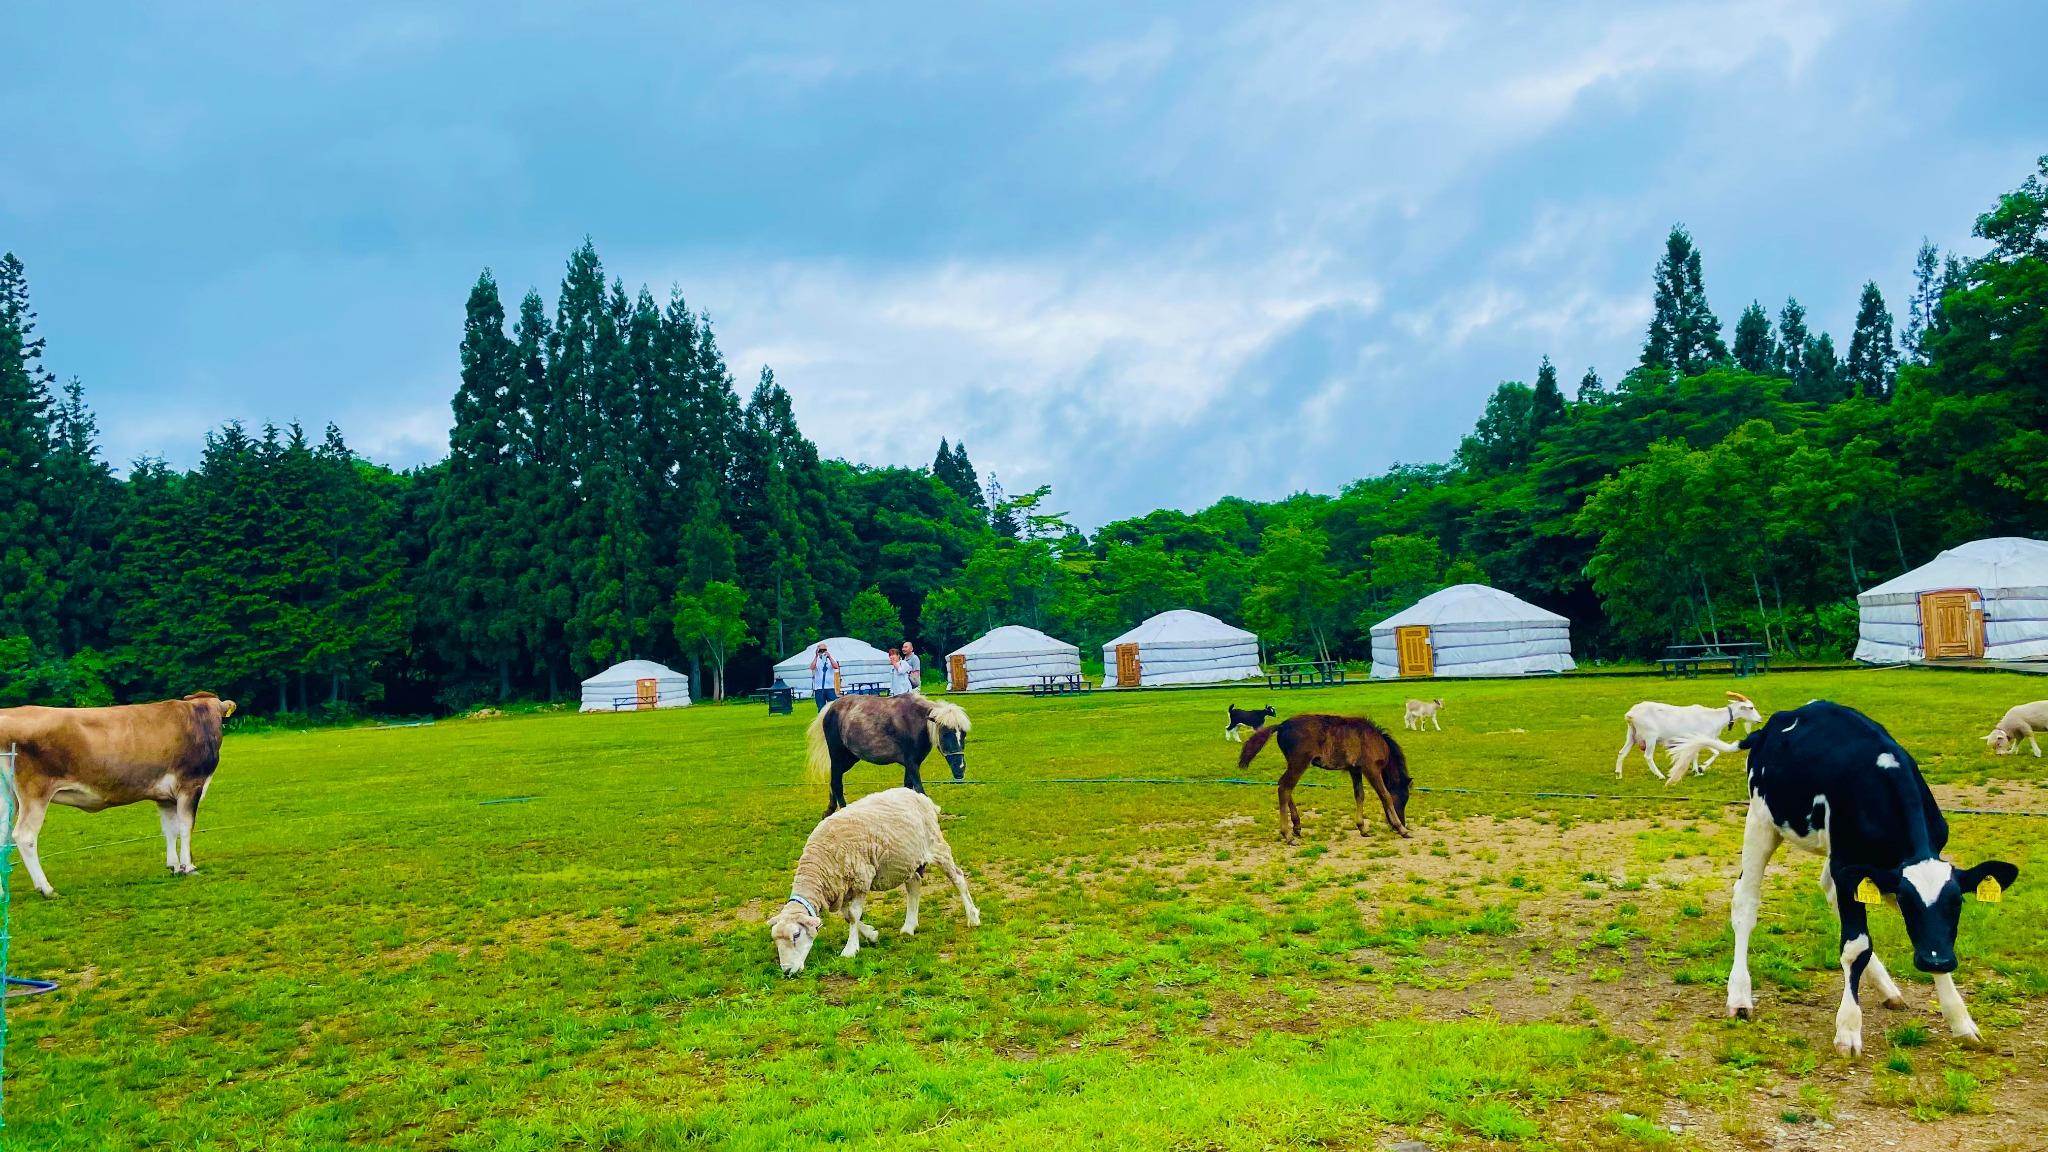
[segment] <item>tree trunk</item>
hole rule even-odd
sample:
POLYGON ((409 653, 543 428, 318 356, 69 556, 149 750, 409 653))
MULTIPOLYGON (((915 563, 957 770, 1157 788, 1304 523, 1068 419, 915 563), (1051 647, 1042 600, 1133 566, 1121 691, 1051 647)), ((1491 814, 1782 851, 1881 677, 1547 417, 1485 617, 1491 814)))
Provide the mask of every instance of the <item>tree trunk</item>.
POLYGON ((552 657, 546 661, 548 680, 548 698, 551 703, 558 697, 558 671, 556 662, 552 657))
POLYGON ((1845 530, 1846 554, 1855 593, 1859 594, 1862 590, 1860 576, 1857 568, 1854 551, 1853 529, 1845 530))
POLYGON ((1764 643, 1767 648, 1771 647, 1771 639, 1769 619, 1765 607, 1758 578, 1752 564, 1749 569, 1752 580, 1753 588, 1759 612, 1759 617, 1764 633, 1764 643))
POLYGON ((690 680, 696 691, 702 692, 705 685, 704 673, 700 654, 693 649, 688 656, 690 668, 690 680))
POLYGON ((342 701, 342 689, 343 677, 338 669, 331 673, 331 687, 329 705, 338 706, 342 701))
POLYGON ((1906 560, 1894 510, 1887 508, 1887 515, 1891 527, 1901 573, 1907 571, 1909 567, 1906 560))
POLYGON ((290 712, 288 691, 289 683, 286 677, 280 676, 277 682, 279 695, 279 701, 278 710, 281 715, 290 712))
POLYGON ((1712 643, 1718 646, 1721 642, 1718 632, 1718 626, 1711 598, 1711 593, 1702 573, 1696 569, 1695 573, 1702 589, 1703 599, 1707 609, 1709 628, 1712 634, 1712 643))

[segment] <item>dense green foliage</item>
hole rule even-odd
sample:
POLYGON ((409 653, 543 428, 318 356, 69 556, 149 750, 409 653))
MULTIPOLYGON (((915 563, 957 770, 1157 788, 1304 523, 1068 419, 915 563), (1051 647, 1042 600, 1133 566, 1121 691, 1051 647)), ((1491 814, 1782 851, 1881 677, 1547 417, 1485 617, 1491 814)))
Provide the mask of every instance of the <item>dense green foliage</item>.
POLYGON ((628 656, 687 663, 700 692, 759 686, 773 660, 837 631, 884 643, 907 635, 940 652, 996 624, 1025 623, 1093 647, 1154 611, 1195 606, 1256 628, 1276 652, 1359 658, 1371 622, 1446 583, 1482 579, 1569 615, 1582 658, 1638 655, 1677 638, 1739 634, 1800 654, 1841 658, 1854 637, 1854 593, 1961 541, 1993 534, 2041 535, 2048 515, 2048 161, 1976 222, 1987 252, 1969 260, 1922 246, 1901 343, 1876 283, 1864 285, 1846 360, 1789 297, 1773 321, 1758 300, 1742 310, 1730 344, 1709 301, 1702 250, 1678 227, 1652 274, 1653 311, 1638 364, 1611 387, 1589 367, 1569 400, 1547 356, 1530 384, 1502 382, 1448 464, 1403 465, 1330 494, 1152 512, 1083 534, 1066 521, 1047 486, 1013 497, 945 439, 928 470, 822 460, 769 369, 743 401, 704 315, 609 280, 589 242, 570 257, 553 310, 529 291, 512 320, 488 271, 467 300, 448 458, 403 475, 356 458, 333 427, 316 444, 300 428, 221 428, 189 474, 143 459, 119 480, 101 458, 81 388, 54 389, 18 260, 0 266, 0 703, 150 696, 212 686, 261 711, 459 708, 488 699, 563 695, 578 678, 628 656))

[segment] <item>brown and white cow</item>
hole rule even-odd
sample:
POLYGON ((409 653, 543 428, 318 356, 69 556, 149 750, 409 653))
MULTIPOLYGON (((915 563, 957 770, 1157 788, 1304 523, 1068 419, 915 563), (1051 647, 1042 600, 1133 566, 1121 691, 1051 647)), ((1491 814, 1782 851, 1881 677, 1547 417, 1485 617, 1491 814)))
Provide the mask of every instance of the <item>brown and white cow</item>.
POLYGON ((234 712, 235 704, 203 691, 175 700, 136 705, 95 708, 22 707, 0 710, 0 754, 13 747, 16 757, 9 783, 16 803, 15 844, 36 888, 45 896, 55 896, 40 864, 36 842, 49 804, 58 803, 94 812, 148 799, 159 807, 168 868, 181 875, 197 871, 191 862, 190 838, 199 804, 217 767, 224 720, 234 712))

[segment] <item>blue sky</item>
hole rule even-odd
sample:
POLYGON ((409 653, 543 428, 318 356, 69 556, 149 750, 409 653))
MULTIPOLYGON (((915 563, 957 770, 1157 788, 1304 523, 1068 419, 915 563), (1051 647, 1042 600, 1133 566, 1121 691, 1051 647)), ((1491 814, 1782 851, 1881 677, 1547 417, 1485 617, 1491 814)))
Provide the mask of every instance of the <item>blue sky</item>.
POLYGON ((944 434, 1016 490, 1045 482, 1083 524, 1236 494, 1267 499, 1449 454, 1499 379, 1528 379, 1548 352, 1571 387, 1590 363, 1612 381, 1634 362, 1664 230, 1683 221, 1702 245, 1710 298, 1729 327, 1747 300, 1796 296, 1844 343, 1861 282, 1877 279, 1899 315, 1920 238, 1971 252, 1970 222, 2048 150, 2048 107, 2035 54, 2048 37, 2048 5, 1881 3, 891 6, 885 19, 822 6, 253 4, 71 5, 25 0, 0 11, 0 243, 25 259, 55 371, 83 378, 117 463, 148 452, 190 465, 206 430, 227 420, 335 422, 366 455, 403 467, 443 454, 466 289, 485 265, 513 297, 534 285, 552 302, 566 255, 588 233, 612 272, 708 310, 742 389, 770 364, 824 452, 874 464, 925 464, 944 434))

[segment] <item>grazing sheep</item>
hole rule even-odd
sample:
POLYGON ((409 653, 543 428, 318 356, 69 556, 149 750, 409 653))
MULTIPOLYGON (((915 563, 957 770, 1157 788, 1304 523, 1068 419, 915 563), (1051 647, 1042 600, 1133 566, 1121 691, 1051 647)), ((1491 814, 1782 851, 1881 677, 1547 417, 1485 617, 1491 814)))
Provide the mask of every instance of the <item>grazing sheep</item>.
POLYGON ((1441 697, 1431 701, 1408 699, 1405 704, 1404 724, 1411 730, 1421 731, 1424 719, 1432 722, 1437 730, 1442 730, 1439 714, 1445 702, 1441 697))
POLYGON ((1994 755, 2017 754, 2019 742, 2024 739, 2031 745, 2034 757, 2043 756, 2037 735, 2048 728, 2048 699, 2014 706, 1984 738, 1994 755))
POLYGON ((875 930, 861 921, 868 894, 903 887, 907 896, 903 934, 914 935, 918 924, 919 896, 926 868, 935 863, 953 884, 961 897, 969 925, 979 925, 980 916, 938 823, 939 807, 924 794, 900 787, 866 796, 824 818, 812 832, 798 861, 788 901, 768 922, 784 974, 799 974, 829 912, 838 912, 848 922, 848 939, 841 956, 854 957, 863 939, 871 943, 878 938, 875 930))

